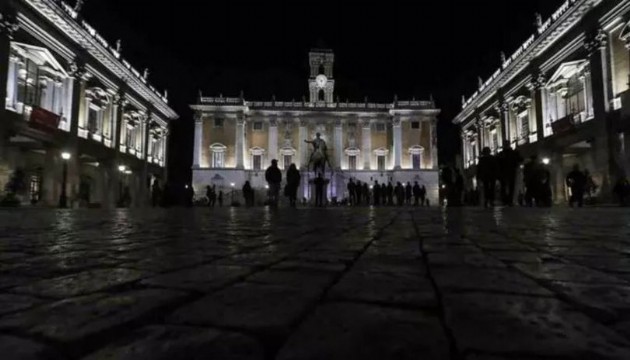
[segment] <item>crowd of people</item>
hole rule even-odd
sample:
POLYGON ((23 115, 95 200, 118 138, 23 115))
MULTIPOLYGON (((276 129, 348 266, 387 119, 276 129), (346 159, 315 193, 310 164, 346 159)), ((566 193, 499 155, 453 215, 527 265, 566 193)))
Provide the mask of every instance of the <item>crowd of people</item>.
POLYGON ((366 182, 362 182, 358 180, 350 179, 347 185, 348 195, 348 205, 354 205, 395 206, 411 205, 420 206, 429 205, 426 187, 415 181, 413 186, 409 181, 405 184, 398 182, 394 186, 391 181, 387 184, 376 181, 370 185, 366 182))
MULTIPOLYGON (((501 203, 506 206, 513 206, 515 200, 522 206, 551 207, 553 202, 552 185, 552 177, 548 166, 539 160, 537 156, 533 154, 526 162, 518 152, 511 147, 507 140, 503 145, 503 150, 494 156, 489 147, 484 147, 479 158, 476 170, 476 177, 479 189, 466 189, 464 185, 464 178, 458 169, 445 168, 442 172, 442 180, 445 190, 444 196, 449 206, 471 205, 475 206, 494 207, 496 194, 500 195, 501 203), (522 167, 523 189, 516 193, 516 181, 518 172, 522 167)), ((575 164, 564 180, 569 192, 568 205, 572 207, 582 207, 587 199, 591 199, 598 187, 587 169, 582 170, 579 165, 575 164)), ((613 190, 621 205, 626 205, 630 196, 630 186, 625 178, 621 178, 613 190)))

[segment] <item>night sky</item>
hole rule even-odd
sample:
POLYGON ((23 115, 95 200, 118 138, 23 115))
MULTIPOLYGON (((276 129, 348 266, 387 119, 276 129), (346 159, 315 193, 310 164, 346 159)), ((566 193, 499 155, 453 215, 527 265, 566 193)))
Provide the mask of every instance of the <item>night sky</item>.
POLYGON ((170 104, 182 117, 173 125, 169 167, 173 181, 188 182, 192 157, 194 120, 187 105, 195 102, 200 90, 207 96, 237 96, 242 89, 247 100, 270 100, 274 93, 277 100, 298 100, 307 95, 308 49, 324 45, 335 51, 336 96, 354 101, 391 102, 396 93, 399 99, 428 99, 431 93, 442 111, 439 126, 440 163, 452 162, 459 146, 456 130, 450 123, 461 107, 461 95, 470 96, 476 89, 479 75, 485 80, 499 67, 501 50, 509 56, 534 30, 534 14, 539 11, 545 19, 565 0, 488 0, 394 1, 340 0, 336 2, 287 0, 283 1, 203 0, 87 0, 82 11, 84 18, 113 44, 118 39, 122 39, 123 56, 140 71, 146 67, 150 69, 150 83, 160 90, 168 89, 170 104))

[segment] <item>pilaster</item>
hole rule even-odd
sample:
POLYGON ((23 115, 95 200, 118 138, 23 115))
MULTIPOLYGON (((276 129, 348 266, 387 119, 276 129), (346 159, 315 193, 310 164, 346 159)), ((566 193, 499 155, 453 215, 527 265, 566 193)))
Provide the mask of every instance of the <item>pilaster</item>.
POLYGON ((245 119, 243 115, 239 115, 236 120, 235 146, 236 166, 237 169, 244 169, 244 144, 245 134, 244 130, 245 126, 245 119))
POLYGON ((298 135, 299 138, 298 143, 298 155, 299 157, 298 164, 301 169, 305 169, 307 164, 306 156, 306 152, 308 144, 303 141, 306 140, 308 135, 308 131, 307 127, 308 123, 305 119, 298 119, 299 124, 298 135))
POLYGON ((432 118, 434 119, 431 119, 430 131, 431 147, 431 151, 432 169, 437 170, 439 167, 438 158, 437 135, 437 118, 432 118))
POLYGON ((0 9, 0 90, 0 110, 4 110, 6 106, 7 92, 7 76, 9 69, 10 47, 10 43, 15 33, 19 28, 19 26, 15 15, 15 11, 10 4, 4 4, 0 9))
POLYGON ((201 163, 202 146, 203 132, 203 118, 202 114, 198 113, 194 117, 195 122, 194 137, 193 162, 193 168, 199 168, 201 163))
POLYGON ((362 127, 362 150, 364 163, 363 170, 371 170, 371 121, 368 119, 361 119, 360 123, 362 127))
POLYGON ((342 124, 341 120, 335 120, 334 137, 334 145, 335 149, 334 158, 335 162, 334 167, 337 169, 341 169, 343 149, 343 137, 342 124))
POLYGON ((271 165, 271 160, 276 159, 277 161, 278 151, 278 123, 276 119, 269 119, 268 146, 268 165, 271 165))
MULTIPOLYGON (((398 117, 393 117, 393 139, 394 161, 394 170, 401 170, 402 154, 402 134, 401 119, 398 117)), ((433 154, 433 149, 431 151, 433 154)))

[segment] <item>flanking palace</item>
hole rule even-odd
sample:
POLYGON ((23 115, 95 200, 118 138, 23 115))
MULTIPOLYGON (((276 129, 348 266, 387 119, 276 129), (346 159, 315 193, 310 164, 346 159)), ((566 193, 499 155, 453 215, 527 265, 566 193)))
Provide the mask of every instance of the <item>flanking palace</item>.
POLYGON ((418 182, 426 187, 429 200, 436 205, 438 200, 438 162, 436 124, 439 112, 433 101, 399 101, 395 97, 393 103, 352 103, 335 100, 335 82, 333 74, 334 53, 327 49, 312 49, 309 54, 310 73, 308 78, 309 98, 301 101, 248 101, 242 97, 200 97, 197 104, 191 106, 195 113, 193 173, 193 185, 197 194, 204 195, 206 186, 213 185, 225 191, 239 189, 247 181, 262 194, 266 186, 264 172, 273 159, 277 159, 281 169, 286 170, 293 162, 302 172, 302 183, 298 195, 309 201, 313 192, 309 183, 316 175, 308 169, 312 146, 303 140, 314 140, 318 132, 326 143, 331 169, 326 171, 325 177, 329 180, 327 195, 329 201, 341 200, 347 197, 346 183, 352 178, 370 184, 388 182, 418 182))
POLYGON ((489 147, 494 153, 501 152, 504 140, 526 157, 538 154, 538 160, 549 166, 554 202, 565 202, 570 193, 564 179, 575 163, 590 171, 597 186, 595 195, 603 202, 611 198, 616 182, 628 176, 630 168, 630 1, 566 0, 547 20, 537 15, 534 33, 510 56, 502 56, 500 68, 485 81, 480 79, 477 91, 463 102, 463 109, 452 122, 460 125, 463 151, 460 164, 469 178, 469 186, 475 187, 475 170, 482 147, 489 147))

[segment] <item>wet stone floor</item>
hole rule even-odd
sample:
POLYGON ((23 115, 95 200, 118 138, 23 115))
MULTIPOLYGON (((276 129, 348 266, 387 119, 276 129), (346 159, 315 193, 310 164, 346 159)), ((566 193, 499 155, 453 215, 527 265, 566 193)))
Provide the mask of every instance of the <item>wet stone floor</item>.
POLYGON ((0 358, 4 360, 47 359, 220 359, 243 360, 272 359, 460 359, 464 360, 535 359, 630 359, 630 212, 620 209, 399 209, 393 208, 371 209, 230 209, 226 208, 129 211, 16 210, 0 212, 0 358))

